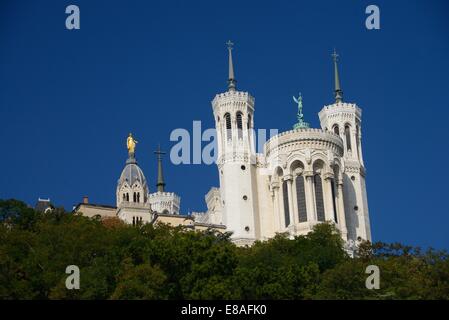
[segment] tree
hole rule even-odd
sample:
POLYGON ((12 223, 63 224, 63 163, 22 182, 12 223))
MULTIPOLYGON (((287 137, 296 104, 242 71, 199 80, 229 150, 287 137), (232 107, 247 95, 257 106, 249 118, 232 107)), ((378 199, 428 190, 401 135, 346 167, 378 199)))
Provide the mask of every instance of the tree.
POLYGON ((69 213, 60 208, 46 213, 38 213, 18 200, 0 200, 0 299, 449 299, 449 254, 445 251, 423 250, 396 243, 391 244, 360 242, 356 258, 349 258, 344 249, 344 244, 334 224, 324 223, 315 226, 311 233, 290 239, 284 234, 279 234, 267 241, 257 242, 252 247, 236 247, 230 239, 230 234, 212 230, 198 231, 160 224, 154 225, 130 226, 117 219, 93 219, 69 213), (369 290, 364 286, 367 275, 364 271, 369 264, 380 267, 380 290, 369 290), (68 275, 64 272, 69 264, 80 268, 80 290, 68 290, 64 284, 68 275))
POLYGON ((164 272, 158 267, 154 267, 148 264, 143 264, 135 266, 125 263, 119 276, 119 280, 115 289, 111 297, 113 299, 166 299, 167 297, 163 289, 166 279, 164 272))

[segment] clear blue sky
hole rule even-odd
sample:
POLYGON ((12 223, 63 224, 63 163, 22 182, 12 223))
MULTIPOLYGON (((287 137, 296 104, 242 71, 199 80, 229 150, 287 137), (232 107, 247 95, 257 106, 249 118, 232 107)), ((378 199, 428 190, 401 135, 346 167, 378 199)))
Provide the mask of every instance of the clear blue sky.
MULTIPOLYGON (((43 1, 3 0, 0 4, 0 169, 0 198, 17 198, 34 205, 38 197, 50 197, 53 202, 69 209, 87 194, 93 203, 114 204, 116 183, 126 159, 125 138, 132 131, 138 140, 137 158, 154 191, 156 178, 156 160, 153 152, 159 142, 166 151, 172 146, 168 136, 174 128, 192 129, 192 120, 201 120, 204 127, 212 127, 213 120, 210 102, 215 94, 225 90, 227 73, 226 41, 231 38, 235 44, 234 56, 238 88, 250 92, 256 99, 255 123, 258 128, 290 129, 295 120, 295 106, 290 98, 300 90, 303 94, 306 119, 315 127, 319 126, 317 113, 323 106, 333 102, 333 72, 330 54, 335 46, 340 54, 340 72, 345 101, 357 103, 363 110, 363 149, 367 173, 368 199, 374 240, 397 241, 414 245, 449 248, 449 168, 447 164, 449 129, 449 2, 445 1, 161 1, 43 1), (76 3, 81 9, 81 30, 65 30, 65 6, 76 3), (381 30, 368 31, 365 27, 365 7, 370 4, 379 5, 381 13, 381 30)), ((210 187, 219 185, 215 165, 171 165, 167 160, 164 167, 168 191, 176 191, 182 198, 182 211, 205 209, 204 195, 210 187)))

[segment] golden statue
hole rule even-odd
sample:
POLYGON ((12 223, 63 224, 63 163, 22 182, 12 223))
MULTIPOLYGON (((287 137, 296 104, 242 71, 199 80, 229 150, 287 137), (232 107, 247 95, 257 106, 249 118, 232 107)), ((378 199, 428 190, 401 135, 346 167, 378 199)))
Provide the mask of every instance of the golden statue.
POLYGON ((138 142, 133 137, 131 133, 129 133, 129 135, 127 139, 127 146, 129 154, 134 154, 136 145, 138 142))

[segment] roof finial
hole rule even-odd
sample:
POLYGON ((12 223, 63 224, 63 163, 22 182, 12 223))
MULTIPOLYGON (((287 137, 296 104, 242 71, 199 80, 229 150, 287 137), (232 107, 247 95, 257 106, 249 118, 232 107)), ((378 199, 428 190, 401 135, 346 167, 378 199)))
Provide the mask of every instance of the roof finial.
POLYGON ((294 95, 293 98, 294 102, 298 104, 298 111, 297 115, 298 123, 297 123, 292 127, 295 129, 300 129, 309 128, 309 124, 308 123, 304 121, 303 108, 302 99, 302 95, 300 92, 298 97, 297 99, 294 95))
POLYGON ((228 90, 231 91, 235 91, 236 89, 236 81, 234 75, 234 71, 232 55, 233 44, 229 39, 227 43, 227 45, 229 56, 229 67, 228 86, 228 90))
POLYGON ((165 152, 161 152, 160 143, 158 146, 158 150, 154 152, 157 156, 158 162, 158 175, 156 187, 158 192, 164 192, 165 184, 163 177, 162 164, 162 155, 166 153, 165 152))
POLYGON ((342 102, 343 95, 343 91, 341 90, 339 76, 338 70, 338 66, 337 64, 339 55, 336 52, 335 47, 332 55, 334 63, 335 83, 335 99, 336 103, 338 103, 342 102))

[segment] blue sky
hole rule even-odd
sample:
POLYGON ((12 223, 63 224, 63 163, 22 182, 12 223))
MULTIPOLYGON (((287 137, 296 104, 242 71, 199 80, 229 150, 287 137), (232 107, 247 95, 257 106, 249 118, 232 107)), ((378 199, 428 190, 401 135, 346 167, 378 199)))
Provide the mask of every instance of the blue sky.
MULTIPOLYGON (((201 120, 203 127, 212 127, 213 120, 210 102, 216 93, 226 90, 227 60, 225 42, 231 38, 235 44, 234 59, 238 89, 251 92, 256 99, 255 125, 259 128, 277 128, 281 131, 290 129, 294 122, 296 109, 291 97, 301 91, 303 95, 305 118, 314 127, 319 127, 318 112, 325 105, 333 102, 333 72, 330 54, 335 46, 340 55, 340 72, 345 101, 357 103, 363 110, 362 139, 367 175, 368 199, 374 240, 395 241, 427 247, 449 248, 449 168, 446 164, 448 155, 449 79, 449 3, 445 1, 183 1, 33 1, 16 0, 0 2, 0 117, 1 155, 0 198, 17 198, 34 205, 38 197, 50 197, 53 202, 69 209, 87 194, 93 203, 114 204, 116 183, 127 156, 125 141, 128 132, 133 132, 138 140, 137 158, 154 191, 156 179, 156 159, 153 153, 159 143, 167 152, 173 144, 169 140, 170 132, 177 127, 192 130, 192 120, 201 120), (65 30, 65 7, 71 4, 79 5, 81 13, 81 30, 65 30), (379 5, 381 17, 381 30, 365 29, 365 8, 370 4, 379 5)), ((204 195, 210 187, 219 185, 215 165, 172 165, 167 160, 164 167, 168 191, 176 191, 182 198, 182 211, 205 210, 204 195)))

